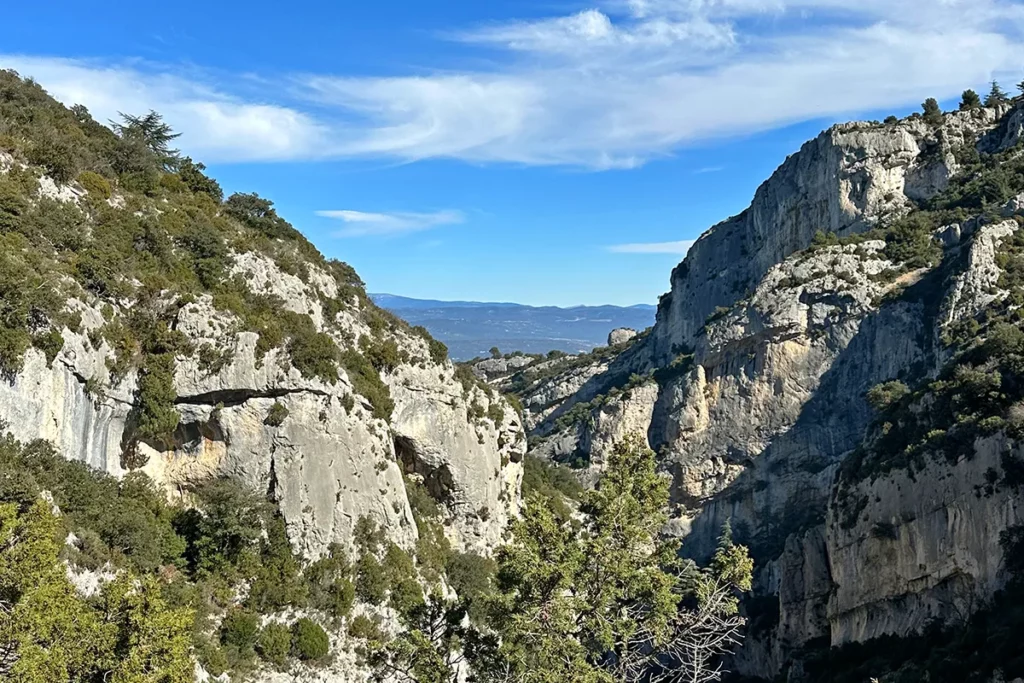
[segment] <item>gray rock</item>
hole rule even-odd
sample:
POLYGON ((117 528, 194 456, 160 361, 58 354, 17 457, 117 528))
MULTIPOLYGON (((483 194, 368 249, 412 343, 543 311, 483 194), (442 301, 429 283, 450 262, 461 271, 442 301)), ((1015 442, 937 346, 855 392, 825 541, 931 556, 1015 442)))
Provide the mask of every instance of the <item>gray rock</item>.
POLYGON ((608 338, 608 346, 616 346, 626 342, 636 337, 638 333, 636 330, 629 328, 616 328, 609 333, 608 338))

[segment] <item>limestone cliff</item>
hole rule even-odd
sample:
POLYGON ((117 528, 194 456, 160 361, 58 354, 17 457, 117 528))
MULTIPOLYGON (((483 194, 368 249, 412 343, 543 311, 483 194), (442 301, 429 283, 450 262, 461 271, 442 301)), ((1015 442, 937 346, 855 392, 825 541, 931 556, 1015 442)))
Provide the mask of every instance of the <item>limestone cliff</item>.
MULTIPOLYGON (((600 468, 606 441, 625 427, 643 432, 673 479, 674 516, 668 531, 684 538, 686 552, 706 557, 726 520, 758 558, 757 596, 747 608, 755 628, 732 664, 739 673, 770 678, 792 665, 796 650, 822 640, 834 645, 918 632, 935 619, 947 624, 982 607, 1005 582, 1000 535, 1021 522, 1020 494, 1002 482, 1001 454, 1017 448, 1015 437, 1002 431, 959 443, 960 459, 932 461, 924 469, 886 468, 853 481, 843 473, 879 417, 865 398, 872 387, 894 379, 921 386, 982 351, 965 351, 995 323, 1011 296, 1006 268, 1011 267, 1019 212, 1017 200, 987 206, 970 196, 986 169, 1014 163, 1022 116, 1019 105, 948 113, 939 126, 915 117, 896 122, 843 124, 829 129, 796 152, 759 188, 749 209, 705 232, 671 276, 671 291, 662 298, 655 327, 627 347, 533 382, 509 380, 524 395, 533 453, 579 466, 585 482, 600 468)), ((931 439, 943 439, 949 424, 933 425, 931 439)), ((1006 406, 992 408, 994 419, 1006 419, 1006 406)), ((1018 192, 1015 179, 1000 192, 1018 192)))

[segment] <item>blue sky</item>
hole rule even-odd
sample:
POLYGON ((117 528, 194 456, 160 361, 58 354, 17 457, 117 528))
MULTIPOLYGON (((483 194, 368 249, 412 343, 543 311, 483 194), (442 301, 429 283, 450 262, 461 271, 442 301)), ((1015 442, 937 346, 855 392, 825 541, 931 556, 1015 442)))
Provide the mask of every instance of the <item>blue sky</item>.
POLYGON ((256 191, 267 197, 326 254, 353 263, 371 290, 424 298, 495 300, 554 305, 655 303, 689 242, 716 221, 743 210, 759 183, 801 143, 835 121, 910 113, 928 95, 952 104, 965 86, 980 89, 994 76, 1009 85, 1024 78, 1024 7, 1008 0, 488 0, 337 2, 265 2, 87 3, 58 0, 5 7, 0 65, 33 76, 62 102, 86 104, 98 119, 155 108, 182 134, 178 146, 207 165, 228 191, 256 191))

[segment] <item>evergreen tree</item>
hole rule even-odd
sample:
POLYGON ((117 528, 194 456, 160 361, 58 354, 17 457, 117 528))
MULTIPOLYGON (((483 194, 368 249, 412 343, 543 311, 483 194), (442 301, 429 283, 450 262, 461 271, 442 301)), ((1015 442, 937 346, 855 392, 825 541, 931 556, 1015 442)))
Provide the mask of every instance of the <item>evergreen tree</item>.
POLYGON ((1024 81, 1023 81, 1019 83, 1016 86, 1023 96, 1024 94, 1024 81))
POLYGON ((0 679, 14 683, 54 683, 86 679, 95 661, 101 638, 100 625, 96 616, 76 595, 59 561, 58 522, 45 501, 38 499, 25 513, 19 514, 15 504, 0 505, 0 679))
POLYGON ((941 110, 936 99, 934 98, 927 98, 922 106, 924 113, 923 117, 926 123, 933 125, 940 125, 943 120, 941 110))
POLYGON ((1007 102, 1009 97, 1003 92, 997 81, 993 80, 991 83, 991 89, 984 102, 985 106, 991 108, 996 107, 1007 102))
POLYGON ((416 608, 403 616, 403 629, 396 638, 386 643, 371 643, 371 652, 368 658, 378 680, 396 680, 400 683, 458 683, 466 650, 471 650, 475 636, 466 623, 467 610, 464 604, 447 598, 435 592, 416 608))
POLYGON ((116 683, 190 683, 194 679, 191 652, 192 612, 169 609, 160 594, 160 587, 151 576, 140 580, 125 571, 103 589, 101 599, 93 604, 78 595, 66 575, 65 565, 60 561, 60 523, 47 502, 39 498, 22 514, 16 504, 0 504, 0 679, 14 683, 77 683, 87 681, 109 681, 116 683))
POLYGON ((980 97, 974 90, 968 89, 963 92, 959 110, 968 110, 980 108, 982 104, 980 97))
POLYGON ((153 153, 166 170, 174 170, 178 164, 179 150, 170 148, 170 142, 179 137, 181 133, 173 133, 171 127, 163 121, 162 116, 153 110, 142 116, 135 116, 118 112, 122 119, 121 123, 111 122, 111 126, 117 135, 123 140, 140 142, 153 153))
POLYGON ((498 636, 493 649, 475 652, 476 674, 483 680, 514 680, 526 683, 590 683, 644 680, 653 673, 670 670, 681 672, 686 680, 707 681, 719 679, 718 658, 739 641, 738 591, 750 590, 752 565, 745 548, 734 544, 727 532, 710 566, 705 571, 678 559, 678 542, 659 537, 667 518, 668 481, 656 472, 655 455, 637 435, 616 446, 598 488, 583 495, 579 522, 561 520, 537 497, 529 501, 523 518, 512 525, 512 542, 499 552, 498 591, 491 608, 490 621, 498 636))

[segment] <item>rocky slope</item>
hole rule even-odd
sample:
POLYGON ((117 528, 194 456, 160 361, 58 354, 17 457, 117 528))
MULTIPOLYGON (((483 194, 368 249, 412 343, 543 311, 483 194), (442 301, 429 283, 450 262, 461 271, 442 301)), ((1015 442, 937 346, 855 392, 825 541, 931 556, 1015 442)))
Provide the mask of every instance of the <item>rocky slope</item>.
MULTIPOLYGON (((416 536, 403 483, 403 473, 421 475, 450 511, 450 539, 462 547, 485 551, 495 545, 518 500, 519 462, 526 446, 517 414, 501 398, 477 385, 462 387, 450 362, 433 362, 425 339, 399 330, 375 334, 360 318, 358 304, 336 314, 332 327, 325 326, 320 297, 337 297, 337 284, 326 272, 310 267, 309 284, 278 269, 272 260, 253 254, 240 254, 235 267, 257 291, 281 298, 283 307, 306 316, 342 344, 345 338, 385 338, 396 341, 398 352, 410 359, 381 374, 395 404, 390 421, 375 418, 372 405, 358 393, 345 373, 335 382, 305 377, 291 365, 282 349, 272 349, 262 359, 257 356, 258 333, 239 330, 239 320, 216 309, 208 295, 180 307, 171 324, 196 352, 176 358, 173 405, 181 417, 170 444, 138 443, 143 471, 170 490, 185 489, 204 479, 224 475, 239 478, 258 491, 269 490, 284 511, 294 546, 308 557, 319 557, 330 542, 350 543, 354 523, 361 515, 376 518, 396 541, 410 547, 416 536), (504 414, 501 423, 470 416, 471 404, 487 408, 494 402, 504 414), (287 412, 281 424, 272 424, 267 415, 276 404, 287 412), (216 371, 203 363, 202 355, 211 353, 224 361, 216 371)), ((0 383, 0 416, 19 440, 48 439, 68 456, 119 476, 125 472, 126 429, 137 400, 138 370, 132 369, 119 379, 111 378, 107 363, 117 355, 105 338, 96 346, 89 338, 108 323, 96 303, 73 300, 67 304, 83 317, 79 331, 60 329, 65 344, 51 362, 38 348, 26 351, 23 368, 8 382, 0 383)))
POLYGON ((840 124, 801 147, 759 188, 749 209, 705 232, 671 276, 671 291, 662 298, 655 328, 620 348, 543 373, 524 369, 505 380, 523 399, 533 452, 583 469, 580 476, 591 481, 610 442, 629 429, 643 432, 673 478, 674 515, 670 531, 684 538, 686 552, 705 557, 726 520, 758 558, 758 596, 747 607, 756 628, 733 664, 741 674, 770 678, 793 665, 801 648, 823 642, 837 646, 889 634, 917 633, 935 619, 951 624, 983 606, 1007 581, 1000 536, 1023 521, 1024 501, 1006 479, 1018 447, 1003 404, 978 417, 953 412, 914 448, 925 454, 957 424, 992 418, 985 432, 957 442, 957 457, 923 458, 923 468, 883 467, 851 477, 850 462, 860 462, 879 413, 865 399, 872 387, 894 379, 922 387, 968 359, 999 311, 1018 300, 1012 271, 1020 203, 1013 195, 1024 188, 1014 166, 1023 115, 1019 104, 949 113, 936 125, 915 116, 898 122, 840 124), (986 182, 999 182, 1000 191, 978 195, 986 182))
MULTIPOLYGON (((67 110, 15 74, 0 74, 0 171, 0 425, 22 443, 47 440, 64 456, 120 478, 135 470, 147 474, 172 499, 191 505, 193 492, 205 482, 227 477, 268 498, 282 514, 291 548, 307 564, 342 549, 356 556, 356 524, 370 522, 382 530, 381 545, 391 541, 413 558, 422 527, 410 502, 414 487, 428 497, 452 551, 487 557, 500 541, 510 518, 518 513, 526 441, 519 413, 492 388, 455 369, 443 344, 373 305, 351 267, 325 259, 260 196, 236 194, 224 200, 219 186, 189 159, 166 157, 158 120, 115 135, 81 109, 67 110)), ((316 679, 328 681, 363 678, 350 651, 316 679)), ((383 627, 394 624, 395 614, 357 604, 358 611, 384 616, 383 627)), ((334 623, 331 638, 336 645, 347 639, 340 623, 334 623)), ((275 673, 272 680, 295 680, 275 673)))

